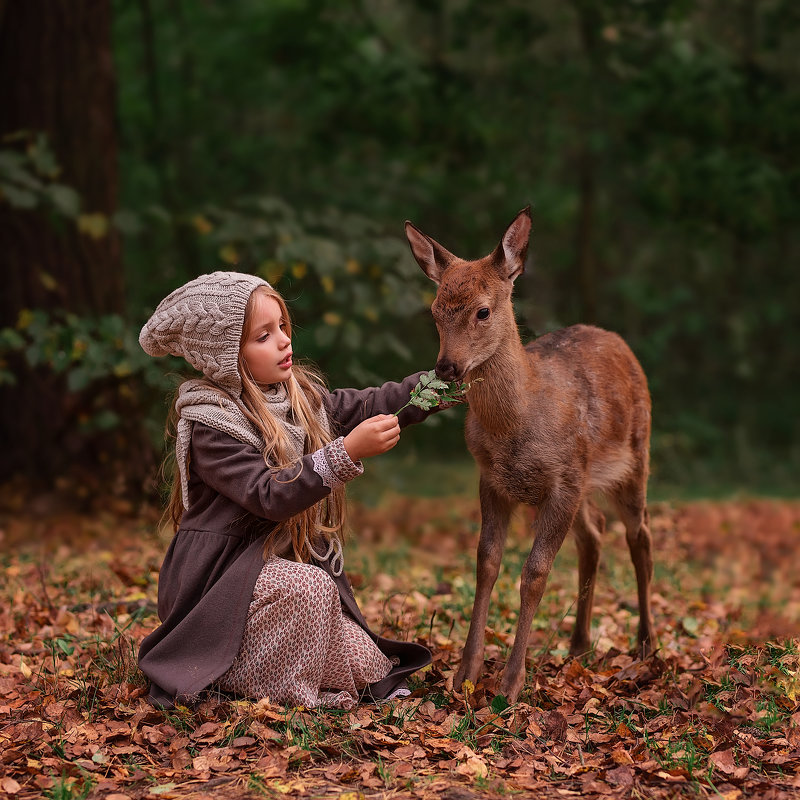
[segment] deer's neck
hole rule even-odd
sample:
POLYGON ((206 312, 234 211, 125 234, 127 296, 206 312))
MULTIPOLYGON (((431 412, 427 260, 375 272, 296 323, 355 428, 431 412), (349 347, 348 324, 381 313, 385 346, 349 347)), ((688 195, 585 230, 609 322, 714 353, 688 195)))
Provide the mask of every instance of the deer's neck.
POLYGON ((491 433, 501 434, 518 425, 522 414, 521 399, 529 394, 531 390, 532 373, 530 361, 521 341, 515 323, 504 341, 490 358, 473 369, 467 379, 473 382, 468 394, 470 408, 477 416, 482 426, 491 433))

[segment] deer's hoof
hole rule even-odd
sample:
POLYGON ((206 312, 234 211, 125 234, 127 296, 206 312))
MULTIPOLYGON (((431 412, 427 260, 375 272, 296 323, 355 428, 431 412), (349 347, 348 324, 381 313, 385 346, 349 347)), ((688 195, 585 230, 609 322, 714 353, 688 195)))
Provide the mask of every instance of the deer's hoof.
POLYGON ((639 642, 638 651, 639 657, 644 660, 652 655, 655 651, 655 647, 652 638, 648 638, 639 642))
POLYGON ((474 685, 478 683, 484 663, 480 662, 476 665, 470 664, 465 660, 463 660, 453 680, 453 689, 461 692, 464 681, 470 681, 474 685))
POLYGON ((587 640, 580 639, 578 640, 573 639, 570 644, 569 655, 573 657, 579 657, 585 655, 591 651, 591 643, 587 640))
POLYGON ((524 675, 519 676, 509 675, 507 670, 505 670, 501 679, 499 687, 500 694, 504 696, 510 704, 513 704, 517 699, 524 685, 524 675))
POLYGON ((458 692, 462 691, 464 682, 469 681, 474 685, 476 681, 468 677, 463 669, 459 669, 455 676, 453 680, 453 690, 458 692))

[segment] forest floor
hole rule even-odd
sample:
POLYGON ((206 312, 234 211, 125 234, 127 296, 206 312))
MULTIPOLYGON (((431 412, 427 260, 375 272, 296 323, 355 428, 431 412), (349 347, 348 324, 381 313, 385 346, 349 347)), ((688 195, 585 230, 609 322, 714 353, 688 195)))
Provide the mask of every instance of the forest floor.
POLYGON ((8 508, 0 521, 0 561, 5 576, 0 589, 0 794, 15 798, 329 798, 437 798, 463 800, 479 797, 789 798, 800 794, 800 502, 757 500, 653 504, 650 509, 656 561, 653 602, 658 638, 657 654, 643 662, 632 657, 637 620, 633 573, 620 523, 609 520, 596 594, 592 653, 578 660, 566 657, 576 586, 574 546, 569 542, 558 557, 530 636, 527 683, 518 703, 509 706, 494 692, 513 637, 521 565, 530 546, 527 519, 516 517, 486 629, 486 676, 474 687, 452 686, 472 603, 479 512, 476 500, 459 498, 420 499, 394 495, 372 508, 359 504, 353 508, 346 562, 362 608, 374 629, 392 637, 421 641, 433 650, 434 664, 415 677, 412 697, 378 706, 362 705, 350 712, 284 708, 267 702, 234 702, 210 697, 197 709, 163 713, 147 705, 144 680, 134 661, 139 642, 155 625, 157 573, 168 539, 156 533, 157 513, 120 507, 90 514, 28 512, 8 508))

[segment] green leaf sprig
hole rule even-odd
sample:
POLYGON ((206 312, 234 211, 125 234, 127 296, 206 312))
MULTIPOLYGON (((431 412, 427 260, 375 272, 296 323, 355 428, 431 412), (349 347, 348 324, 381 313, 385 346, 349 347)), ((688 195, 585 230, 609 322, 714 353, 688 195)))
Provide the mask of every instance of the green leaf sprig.
POLYGON ((480 377, 469 383, 462 383, 455 381, 447 382, 436 377, 435 370, 431 370, 421 376, 419 381, 411 392, 409 401, 395 413, 395 417, 408 406, 412 405, 424 410, 429 410, 443 403, 460 403, 466 400, 466 393, 474 382, 484 380, 480 377))

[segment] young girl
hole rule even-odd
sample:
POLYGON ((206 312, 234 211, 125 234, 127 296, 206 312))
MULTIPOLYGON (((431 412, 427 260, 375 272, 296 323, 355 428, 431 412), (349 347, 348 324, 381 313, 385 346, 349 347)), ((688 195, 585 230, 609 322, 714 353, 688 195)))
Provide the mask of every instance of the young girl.
POLYGON ((420 645, 389 640, 372 633, 358 607, 343 568, 341 543, 345 484, 363 472, 361 459, 389 451, 398 441, 402 426, 422 420, 429 413, 409 406, 396 418, 392 413, 406 402, 420 375, 372 389, 327 391, 316 372, 293 362, 289 313, 282 297, 261 278, 236 272, 216 272, 194 279, 165 298, 141 331, 140 344, 150 356, 181 355, 206 377, 184 381, 178 392, 176 442, 177 472, 169 508, 175 531, 159 575, 158 612, 162 624, 142 641, 138 664, 151 681, 150 700, 163 707, 193 703, 203 690, 213 687, 252 698, 267 697, 280 704, 350 708, 361 697, 375 700, 408 694, 404 678, 431 661, 429 651, 420 645))

